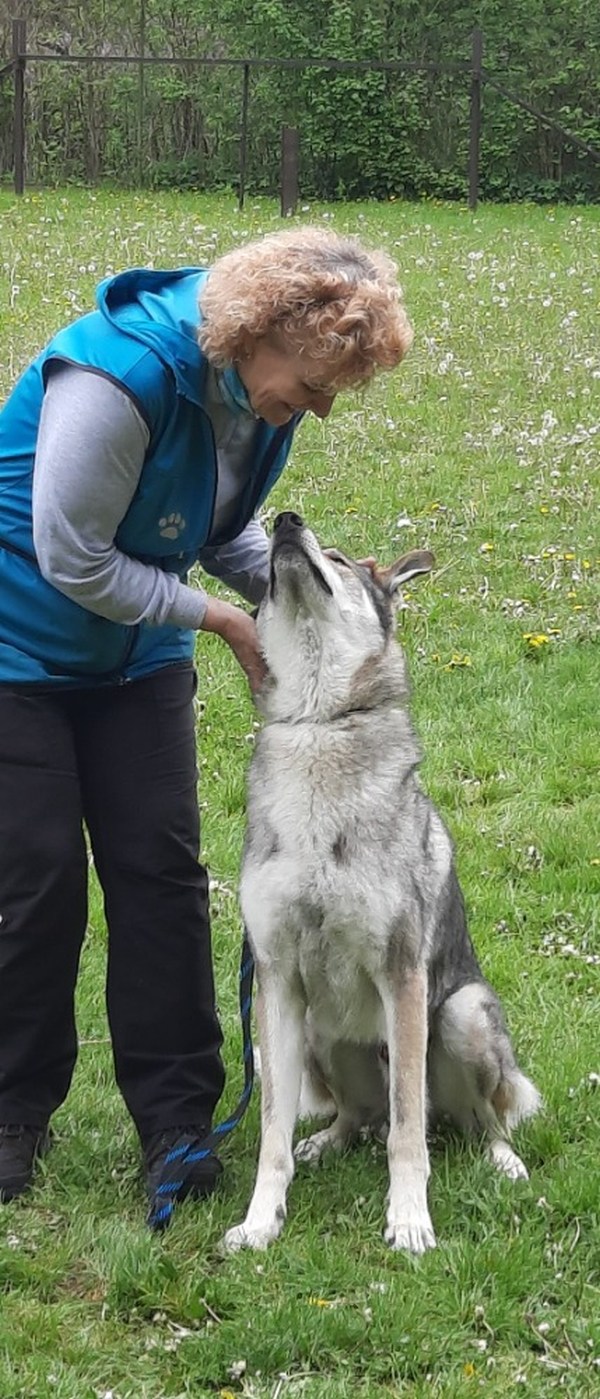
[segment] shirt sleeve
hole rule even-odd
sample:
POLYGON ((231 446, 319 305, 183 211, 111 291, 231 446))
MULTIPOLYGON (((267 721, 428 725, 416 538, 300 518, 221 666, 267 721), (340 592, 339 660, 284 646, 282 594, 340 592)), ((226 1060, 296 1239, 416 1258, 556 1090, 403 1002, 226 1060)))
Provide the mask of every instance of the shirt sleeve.
POLYGON ((270 545, 264 528, 258 519, 254 518, 234 540, 222 546, 206 546, 199 553, 199 561, 204 570, 236 591, 256 607, 261 601, 268 585, 270 545))
POLYGON ((107 378, 82 367, 61 364, 51 373, 42 408, 33 479, 33 539, 40 570, 47 581, 77 604, 111 621, 132 625, 145 621, 156 626, 166 624, 187 628, 201 628, 209 598, 202 589, 188 587, 174 574, 132 558, 117 548, 114 539, 137 487, 149 441, 149 430, 130 396, 107 378))

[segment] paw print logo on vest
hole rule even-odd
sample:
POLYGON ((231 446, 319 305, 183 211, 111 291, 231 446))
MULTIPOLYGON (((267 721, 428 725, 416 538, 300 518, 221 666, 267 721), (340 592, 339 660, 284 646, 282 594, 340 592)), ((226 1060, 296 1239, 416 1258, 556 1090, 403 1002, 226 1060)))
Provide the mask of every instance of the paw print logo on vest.
POLYGON ((185 519, 178 513, 173 513, 159 519, 159 530, 162 537, 172 540, 176 540, 184 530, 186 525, 185 519))

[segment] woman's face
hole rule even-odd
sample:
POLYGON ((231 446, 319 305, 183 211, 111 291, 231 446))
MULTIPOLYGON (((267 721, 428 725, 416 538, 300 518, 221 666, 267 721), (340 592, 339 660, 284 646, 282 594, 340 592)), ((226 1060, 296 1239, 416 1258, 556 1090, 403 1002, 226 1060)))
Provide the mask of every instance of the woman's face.
POLYGON ((323 379, 324 372, 323 365, 312 358, 309 350, 300 350, 287 345, 275 335, 262 338, 256 342, 250 355, 236 364, 237 371, 246 389, 254 412, 271 426, 279 427, 288 422, 295 413, 309 411, 322 419, 328 417, 337 391, 328 389, 323 379))

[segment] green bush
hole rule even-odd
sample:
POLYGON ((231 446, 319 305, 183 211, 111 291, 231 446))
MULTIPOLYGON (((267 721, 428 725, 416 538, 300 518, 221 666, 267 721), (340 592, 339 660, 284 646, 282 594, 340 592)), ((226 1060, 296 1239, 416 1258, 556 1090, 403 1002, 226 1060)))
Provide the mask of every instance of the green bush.
MULTIPOLYGON (((116 183, 213 190, 236 185, 239 178, 243 67, 201 67, 190 62, 194 55, 241 60, 247 57, 398 61, 423 65, 470 63, 472 26, 483 23, 486 69, 509 92, 513 91, 598 150, 600 146, 600 7, 576 0, 487 0, 485 8, 449 0, 440 12, 408 0, 308 0, 219 0, 146 0, 145 50, 148 55, 181 59, 181 63, 146 68, 142 105, 136 65, 31 64, 27 73, 28 179, 39 182, 111 180, 116 183)), ((248 193, 274 194, 278 187, 281 124, 297 126, 301 137, 301 195, 309 199, 465 198, 469 142, 470 73, 464 72, 272 68, 251 70, 246 183, 248 193)), ((600 198, 600 167, 553 131, 486 84, 484 91, 480 190, 485 199, 590 202, 600 198)), ((29 47, 114 56, 139 52, 140 0, 92 0, 84 7, 67 7, 68 35, 58 28, 56 4, 42 0, 29 23, 29 47)), ((6 118, 0 140, 0 174, 11 168, 10 82, 4 82, 0 102, 6 118)), ((10 57, 8 0, 0 0, 0 41, 10 57)))

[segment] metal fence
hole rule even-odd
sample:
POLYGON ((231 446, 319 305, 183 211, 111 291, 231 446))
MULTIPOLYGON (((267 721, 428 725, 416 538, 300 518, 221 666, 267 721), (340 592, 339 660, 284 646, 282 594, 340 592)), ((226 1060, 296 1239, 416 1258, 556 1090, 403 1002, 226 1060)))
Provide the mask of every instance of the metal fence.
MULTIPOLYGON (((13 77, 13 155, 14 187, 17 194, 23 194, 26 183, 26 70, 29 65, 60 64, 128 66, 137 73, 138 149, 141 153, 145 119, 146 75, 151 68, 226 69, 240 81, 239 108, 239 156, 237 178, 239 205, 243 205, 246 192, 251 75, 266 69, 287 70, 327 70, 332 72, 414 74, 433 76, 452 75, 463 81, 469 92, 468 167, 466 172, 469 208, 475 209, 479 198, 481 178, 482 93, 486 84, 509 103, 527 112, 543 126, 560 135, 563 141, 600 165, 600 152, 515 93, 509 92, 485 68, 483 58, 483 33, 478 27, 473 31, 470 60, 459 62, 418 63, 401 61, 345 60, 318 58, 257 58, 237 59, 222 57, 187 56, 183 58, 154 56, 145 52, 143 25, 140 31, 140 52, 129 55, 77 55, 49 52, 27 52, 26 21, 17 18, 13 23, 11 60, 0 70, 0 79, 13 77)), ((281 133, 280 184, 282 213, 292 212, 298 196, 298 168, 303 132, 283 126, 281 133)), ((142 179, 141 154, 138 171, 142 179)))

